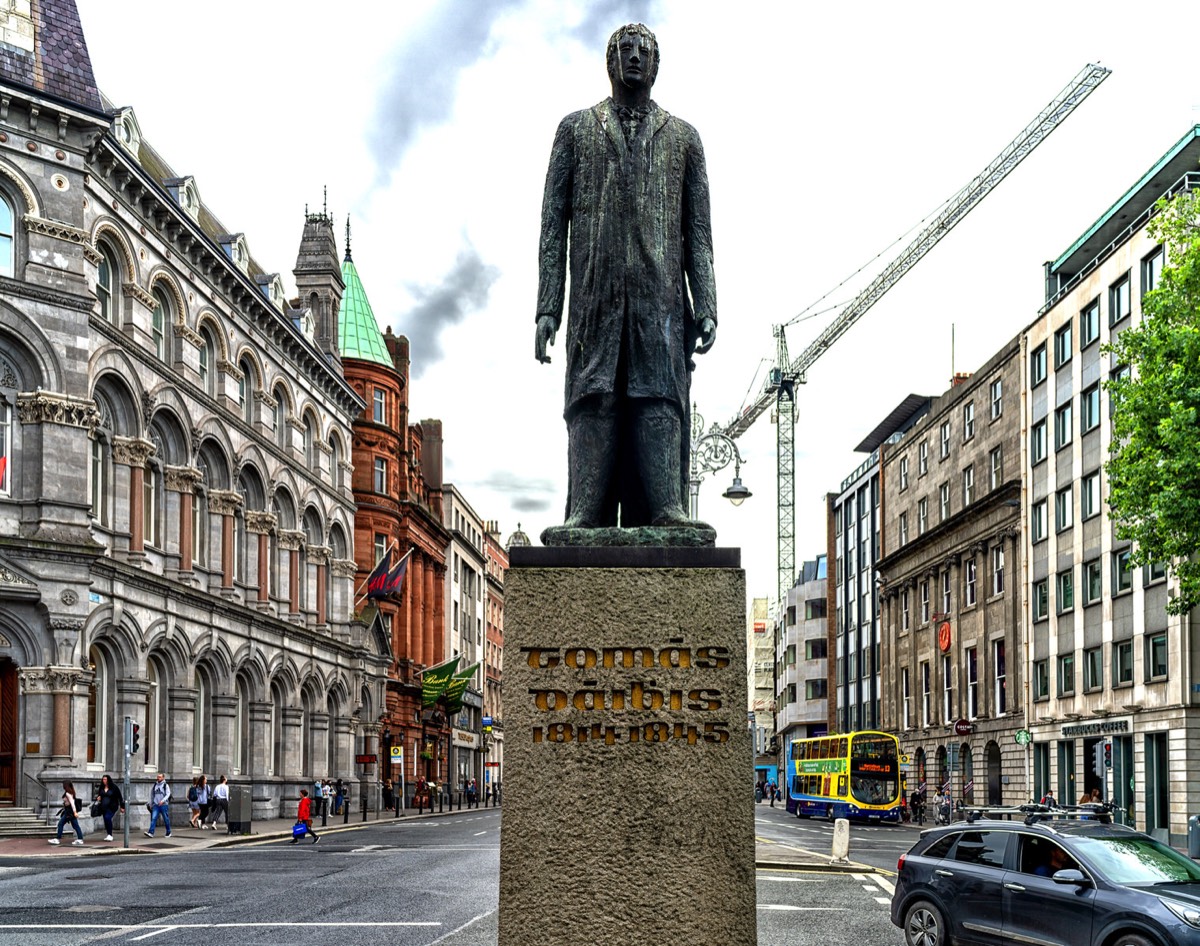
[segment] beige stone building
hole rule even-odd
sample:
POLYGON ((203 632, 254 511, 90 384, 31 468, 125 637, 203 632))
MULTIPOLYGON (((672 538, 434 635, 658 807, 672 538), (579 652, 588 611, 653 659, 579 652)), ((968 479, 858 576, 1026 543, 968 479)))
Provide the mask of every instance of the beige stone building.
POLYGON ((1111 362, 1102 345, 1141 318, 1141 300, 1171 261, 1144 228, 1159 197, 1200 185, 1200 126, 1191 129, 1046 269, 1048 302, 1024 335, 1022 357, 1027 394, 1024 412, 1028 580, 1029 666, 1034 793, 1053 788, 1060 802, 1073 801, 1094 787, 1118 805, 1126 821, 1162 839, 1182 844, 1189 815, 1200 810, 1200 785, 1194 776, 1200 746, 1194 614, 1169 618, 1164 607, 1174 584, 1162 567, 1129 568, 1129 545, 1116 540, 1106 512, 1107 478, 1103 468, 1111 445, 1111 410, 1104 381, 1129 368, 1111 362))
POLYGON ((956 375, 949 390, 931 404, 928 414, 901 436, 882 445, 882 552, 876 566, 881 588, 881 728, 897 734, 908 760, 907 791, 922 787, 930 799, 941 786, 968 803, 1018 803, 1028 799, 1024 759, 1013 737, 1025 724, 1023 693, 1020 504, 1021 488, 1021 366, 1019 335, 972 375, 956 375))

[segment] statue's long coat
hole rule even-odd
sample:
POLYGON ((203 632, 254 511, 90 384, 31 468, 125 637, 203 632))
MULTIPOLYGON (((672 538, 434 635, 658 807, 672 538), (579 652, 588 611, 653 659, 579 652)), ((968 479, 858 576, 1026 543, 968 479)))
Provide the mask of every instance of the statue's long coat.
POLYGON ((689 434, 690 357, 694 347, 698 319, 716 317, 709 196, 702 144, 694 128, 654 104, 628 144, 611 98, 593 107, 566 116, 557 129, 546 180, 541 225, 538 316, 551 315, 561 323, 569 244, 570 299, 566 341, 566 413, 585 396, 604 393, 670 400, 680 412, 685 445, 689 434), (627 362, 626 390, 613 391, 624 332, 627 362))

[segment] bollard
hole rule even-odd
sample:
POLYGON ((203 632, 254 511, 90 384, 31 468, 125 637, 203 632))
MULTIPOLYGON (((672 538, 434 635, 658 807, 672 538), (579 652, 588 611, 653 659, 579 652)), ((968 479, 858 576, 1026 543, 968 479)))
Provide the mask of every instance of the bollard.
POLYGON ((834 823, 831 857, 831 861, 835 863, 847 863, 849 850, 849 821, 844 818, 837 818, 834 823))
POLYGON ((349 812, 349 799, 344 797, 342 809, 343 815, 343 824, 348 824, 349 812))
POLYGON ((327 826, 328 806, 329 804, 328 799, 322 798, 321 801, 321 823, 322 827, 327 826))
POLYGON ((365 796, 361 799, 361 803, 362 821, 365 823, 367 819, 367 802, 365 796))
POLYGON ((1187 824, 1187 837, 1188 857, 1195 859, 1200 858, 1200 816, 1193 815, 1189 817, 1187 824))
POLYGON ((439 814, 443 812, 445 800, 445 792, 439 792, 438 797, 438 810, 439 814))

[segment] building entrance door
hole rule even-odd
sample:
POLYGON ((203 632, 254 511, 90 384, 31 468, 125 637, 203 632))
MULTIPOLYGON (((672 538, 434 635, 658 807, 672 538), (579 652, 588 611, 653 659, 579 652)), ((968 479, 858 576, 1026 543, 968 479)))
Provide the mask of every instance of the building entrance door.
POLYGON ((15 802, 17 773, 17 716, 18 682, 16 666, 9 658, 0 658, 0 805, 11 805, 15 802))

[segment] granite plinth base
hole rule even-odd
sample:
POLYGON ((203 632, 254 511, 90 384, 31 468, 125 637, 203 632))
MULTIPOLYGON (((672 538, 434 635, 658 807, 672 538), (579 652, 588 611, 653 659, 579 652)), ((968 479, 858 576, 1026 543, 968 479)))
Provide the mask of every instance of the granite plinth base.
MULTIPOLYGON (((754 946, 756 941, 753 799, 746 789, 752 748, 746 725, 745 579, 739 567, 586 567, 565 548, 563 566, 517 563, 506 576, 505 759, 498 946, 657 946, 676 942, 707 946, 754 946)), ((679 557, 705 552, 716 561, 737 550, 678 550, 679 557)))
POLYGON ((706 523, 695 521, 687 525, 679 526, 662 526, 583 528, 560 526, 547 527, 539 536, 544 546, 624 547, 629 546, 666 547, 714 547, 716 542, 716 531, 706 523))

